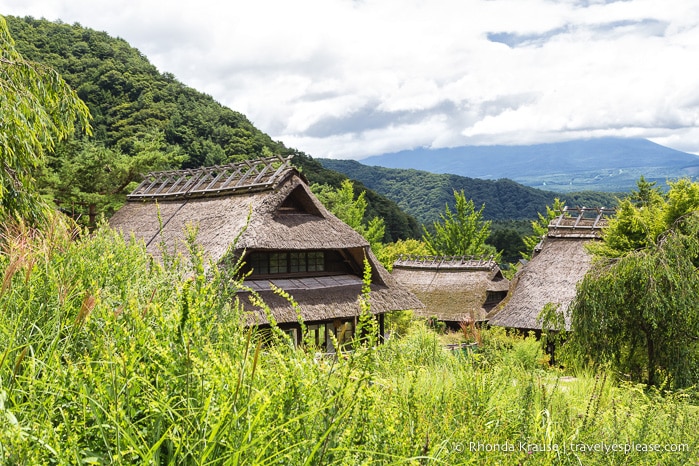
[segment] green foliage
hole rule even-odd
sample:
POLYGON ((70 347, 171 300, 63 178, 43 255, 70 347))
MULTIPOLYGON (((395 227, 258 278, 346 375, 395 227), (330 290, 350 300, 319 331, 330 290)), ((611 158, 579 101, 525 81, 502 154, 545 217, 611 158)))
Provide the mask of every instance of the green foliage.
POLYGON ((559 198, 555 198, 552 206, 546 206, 546 216, 538 212, 538 220, 530 222, 533 231, 533 235, 524 237, 522 239, 526 249, 522 256, 525 259, 531 259, 535 247, 544 237, 547 233, 550 222, 559 216, 562 212, 565 205, 565 200, 560 200, 559 198))
POLYGON ((364 221, 367 204, 365 197, 365 192, 360 192, 355 198, 354 187, 351 181, 343 180, 340 188, 335 189, 328 185, 311 185, 312 191, 328 210, 364 237, 369 243, 374 253, 378 256, 383 246, 382 241, 384 237, 385 225, 384 220, 376 216, 367 222, 364 221))
POLYGON ((429 255, 430 252, 426 244, 422 241, 414 239, 408 239, 404 240, 399 240, 393 243, 385 244, 381 249, 378 258, 387 269, 388 271, 392 271, 393 265, 400 255, 429 255))
POLYGON ((691 464, 699 460, 695 427, 699 414, 682 394, 664 394, 613 381, 602 373, 564 379, 541 364, 538 342, 506 334, 500 328, 483 331, 483 345, 475 355, 445 350, 434 332, 416 322, 405 336, 376 347, 358 341, 353 350, 331 360, 285 344, 280 338, 263 348, 261 331, 243 326, 241 310, 233 298, 240 284, 232 275, 206 262, 192 242, 196 230, 188 230, 191 256, 179 257, 167 266, 157 264, 146 254, 144 244, 128 242, 104 227, 88 235, 77 235, 71 226, 57 221, 43 232, 21 225, 5 226, 0 257, 0 309, 0 456, 3 464, 324 464, 333 465, 356 464, 691 464), (618 452, 571 451, 569 444, 678 444, 682 451, 618 452), (493 451, 493 445, 506 445, 502 451, 493 451))
POLYGON ((3 119, 0 128, 0 221, 5 221, 9 218, 24 218, 35 222, 41 220, 46 213, 45 208, 38 197, 34 177, 38 168, 44 163, 47 153, 53 151, 58 143, 68 137, 80 126, 90 131, 88 109, 77 95, 55 70, 47 66, 27 60, 17 51, 4 17, 0 16, 0 113, 3 119))
POLYGON ((643 177, 637 182, 638 189, 620 201, 616 215, 609 221, 604 233, 604 242, 591 244, 589 248, 595 255, 607 257, 620 257, 628 253, 653 246, 664 232, 674 227, 675 222, 682 217, 699 209, 699 184, 686 178, 673 181, 668 181, 669 191, 663 195, 654 183, 648 183, 643 177))
POLYGON ((699 383, 699 373, 696 369, 699 362, 699 317, 696 304, 699 299, 699 281, 696 268, 699 263, 699 215, 695 212, 676 222, 672 229, 660 236, 655 244, 627 253, 619 259, 599 260, 580 284, 577 295, 571 307, 573 344, 581 356, 599 364, 609 364, 617 370, 630 376, 634 381, 644 381, 651 385, 664 383, 673 388, 686 387, 699 383))
POLYGON ((407 310, 403 311, 395 311, 385 314, 385 320, 386 330, 390 337, 399 337, 404 336, 409 333, 414 321, 414 312, 411 310, 407 310))
MULTIPOLYGON (((509 179, 485 180, 447 174, 439 174, 409 169, 393 169, 382 167, 365 165, 356 161, 342 160, 320 159, 321 164, 330 169, 336 170, 361 182, 368 188, 377 192, 396 202, 401 209, 418 219, 422 224, 430 224, 439 219, 446 203, 453 205, 453 191, 463 191, 477 205, 486 205, 483 214, 485 220, 526 220, 537 219, 537 212, 543 212, 546 206, 551 204, 560 194, 524 186, 509 179)), ((617 194, 596 192, 578 192, 565 194, 570 204, 591 207, 615 207, 617 194)))
POLYGON ((571 308, 573 337, 572 348, 581 360, 610 365, 637 381, 644 381, 650 385, 666 383, 669 387, 686 387, 699 382, 699 374, 693 369, 698 349, 696 341, 699 337, 699 317, 696 306, 699 291, 696 268, 699 263, 699 223, 696 218, 699 207, 699 183, 685 179, 669 182, 670 190, 665 194, 641 177, 637 185, 638 189, 621 201, 615 217, 610 220, 601 242, 587 246, 598 258, 594 267, 581 283, 575 300, 571 308), (590 353, 593 342, 596 350, 590 353))
POLYGON ((490 221, 483 220, 483 206, 476 212, 473 200, 467 200, 463 191, 459 192, 454 191, 455 207, 455 213, 446 204, 445 213, 441 215, 441 222, 433 222, 434 234, 425 229, 423 240, 431 254, 441 255, 498 256, 497 251, 485 242, 490 233, 490 221))
POLYGON ((44 191, 54 199, 60 200, 63 209, 94 205, 96 210, 108 216, 123 204, 125 195, 129 193, 141 179, 143 174, 154 171, 178 167, 186 159, 177 148, 167 147, 164 142, 163 134, 155 132, 133 142, 137 154, 129 156, 116 149, 112 149, 91 141, 74 140, 60 146, 55 155, 49 158, 48 168, 44 173, 41 182, 44 191))

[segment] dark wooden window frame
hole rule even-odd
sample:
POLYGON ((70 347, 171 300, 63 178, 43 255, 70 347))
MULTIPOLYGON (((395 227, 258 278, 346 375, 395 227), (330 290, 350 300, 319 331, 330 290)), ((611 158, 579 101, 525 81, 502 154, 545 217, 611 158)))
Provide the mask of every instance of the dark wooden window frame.
POLYGON ((346 265, 344 270, 340 270, 332 263, 346 262, 344 256, 338 251, 308 250, 300 251, 293 250, 289 251, 254 251, 248 254, 245 260, 246 264, 245 269, 252 272, 251 277, 316 276, 335 275, 347 273, 351 273, 351 269, 346 265))

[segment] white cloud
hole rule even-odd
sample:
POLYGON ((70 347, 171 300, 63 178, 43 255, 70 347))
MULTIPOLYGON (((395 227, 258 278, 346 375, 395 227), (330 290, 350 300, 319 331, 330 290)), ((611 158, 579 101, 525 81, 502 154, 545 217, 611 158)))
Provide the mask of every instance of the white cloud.
POLYGON ((148 57, 161 71, 168 71, 187 84, 213 96, 221 103, 247 115, 257 127, 289 145, 318 157, 358 157, 419 146, 441 147, 468 144, 503 144, 544 142, 593 135, 641 136, 686 151, 699 153, 699 88, 695 84, 695 58, 699 52, 699 4, 691 0, 574 1, 570 0, 319 0, 235 2, 200 1, 188 3, 153 0, 130 1, 124 0, 3 0, 0 13, 32 16, 74 22, 124 38, 148 57))

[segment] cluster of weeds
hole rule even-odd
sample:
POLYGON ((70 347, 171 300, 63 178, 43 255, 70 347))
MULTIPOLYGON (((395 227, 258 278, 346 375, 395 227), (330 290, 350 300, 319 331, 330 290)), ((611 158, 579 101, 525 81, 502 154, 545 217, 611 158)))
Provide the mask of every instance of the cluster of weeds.
POLYGON ((332 358, 318 358, 313 351, 292 346, 282 331, 267 336, 245 325, 235 291, 244 286, 231 271, 207 263, 195 244, 195 230, 188 233, 189 253, 183 257, 169 257, 164 266, 151 259, 140 242, 128 241, 104 226, 89 234, 80 234, 58 219, 51 227, 39 232, 21 225, 7 226, 2 233, 0 261, 0 464, 605 464, 691 464, 699 459, 694 429, 699 413, 686 394, 650 391, 596 371, 566 378, 540 364, 541 350, 531 339, 513 336, 493 329, 482 332, 482 343, 475 352, 451 351, 441 345, 439 335, 420 323, 413 324, 404 336, 377 346, 377 330, 365 292, 359 305, 360 323, 354 345, 332 358), (593 451, 578 446, 662 446, 683 451, 593 451))

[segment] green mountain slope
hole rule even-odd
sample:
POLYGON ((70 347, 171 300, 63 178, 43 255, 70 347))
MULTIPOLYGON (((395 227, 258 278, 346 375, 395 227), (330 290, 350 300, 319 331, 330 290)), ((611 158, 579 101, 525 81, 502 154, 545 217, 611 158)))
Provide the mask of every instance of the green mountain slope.
POLYGON ((343 173, 353 179, 361 181, 365 186, 382 194, 397 202, 400 207, 424 223, 431 224, 444 210, 445 204, 453 205, 453 190, 464 190, 468 198, 472 199, 477 207, 485 203, 484 217, 489 220, 511 220, 536 219, 539 212, 546 212, 545 207, 552 204, 556 196, 564 199, 568 205, 582 205, 590 207, 616 205, 616 197, 612 193, 586 192, 561 194, 524 186, 508 179, 484 180, 448 174, 438 174, 412 169, 395 169, 364 165, 356 161, 344 160, 318 159, 325 167, 343 173))
MULTIPOLYGON (((182 84, 172 74, 159 72, 140 52, 125 41, 85 27, 34 19, 6 16, 7 23, 18 50, 25 58, 50 65, 57 70, 87 104, 93 117, 94 140, 128 155, 136 155, 136 142, 155 131, 162 132, 167 147, 180 149, 189 157, 181 168, 191 168, 259 157, 265 150, 284 155, 293 155, 295 164, 301 168, 311 183, 327 183, 337 187, 345 176, 327 169, 302 152, 286 147, 258 129, 242 114, 221 105, 211 97, 182 84)), ((419 235, 420 230, 417 221, 400 210, 395 203, 376 193, 372 192, 366 194, 369 202, 367 216, 382 215, 387 224, 386 241, 419 235)))
POLYGON ((642 176, 663 186, 666 180, 689 176, 696 177, 699 173, 699 157, 665 147, 643 139, 605 137, 601 138, 522 146, 469 146, 435 149, 421 148, 363 158, 362 163, 390 168, 410 168, 437 173, 448 173, 483 179, 508 178, 528 186, 559 192, 566 192, 588 190, 623 192, 634 188, 637 180, 642 176))

